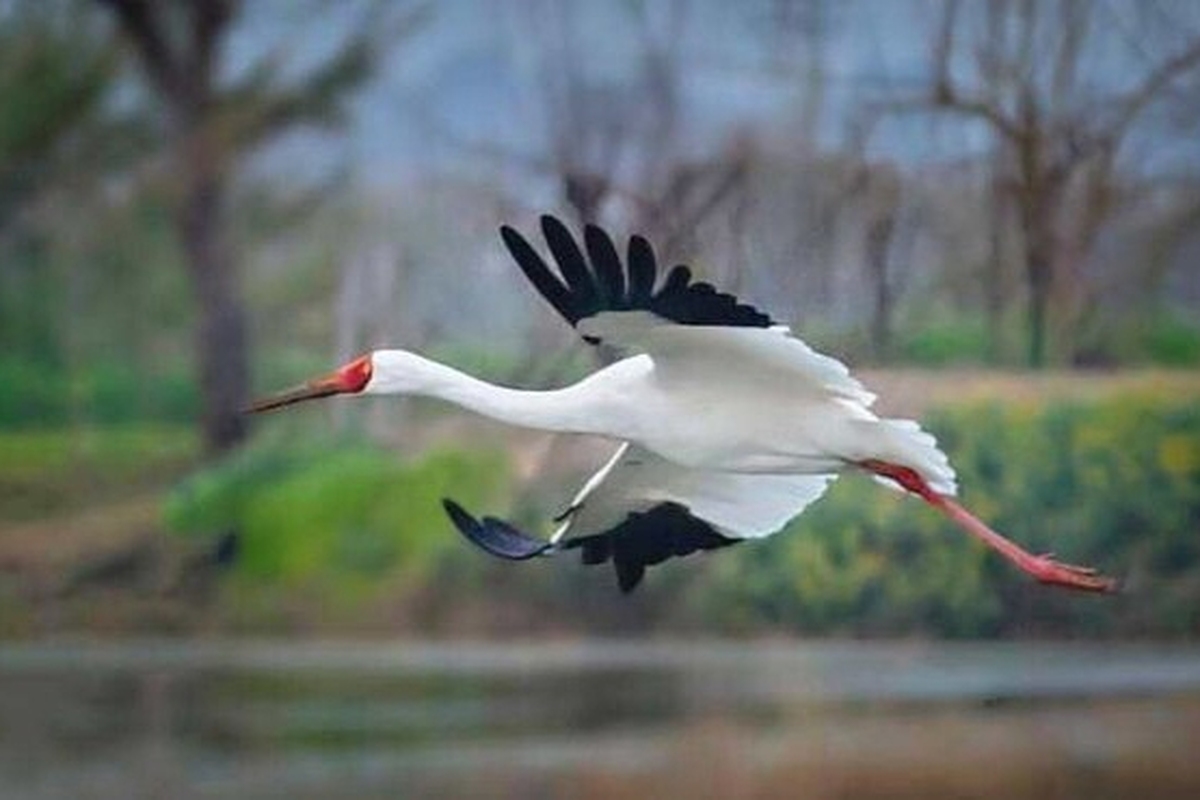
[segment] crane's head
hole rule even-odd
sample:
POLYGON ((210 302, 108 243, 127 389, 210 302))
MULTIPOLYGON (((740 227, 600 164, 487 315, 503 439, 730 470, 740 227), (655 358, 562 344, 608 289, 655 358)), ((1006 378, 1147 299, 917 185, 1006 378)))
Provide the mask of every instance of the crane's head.
POLYGON ((303 401, 341 394, 355 395, 365 393, 371 384, 374 373, 373 354, 367 354, 359 357, 327 375, 312 379, 292 389, 255 401, 247 410, 253 413, 268 411, 303 401))

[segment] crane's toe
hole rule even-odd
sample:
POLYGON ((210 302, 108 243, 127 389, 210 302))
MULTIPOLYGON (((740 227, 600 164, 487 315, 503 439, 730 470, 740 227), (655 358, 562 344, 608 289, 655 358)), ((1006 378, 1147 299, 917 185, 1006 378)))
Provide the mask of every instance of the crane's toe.
POLYGON ((1026 570, 1037 580, 1042 583, 1083 591, 1102 593, 1109 593, 1117 591, 1118 583, 1115 579, 1101 574, 1096 569, 1058 562, 1051 554, 1033 557, 1026 570))

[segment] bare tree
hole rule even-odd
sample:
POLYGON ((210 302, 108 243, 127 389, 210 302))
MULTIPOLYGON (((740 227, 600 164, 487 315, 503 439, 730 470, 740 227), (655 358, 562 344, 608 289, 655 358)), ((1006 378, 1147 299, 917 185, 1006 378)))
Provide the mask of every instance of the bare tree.
POLYGON ((864 264, 872 295, 872 306, 870 332, 871 348, 876 359, 883 361, 890 357, 894 313, 898 289, 896 277, 888 267, 901 204, 901 178, 895 168, 888 164, 876 164, 864 160, 858 166, 854 180, 841 203, 857 205, 861 208, 864 243, 864 264))
POLYGON ((229 191, 239 160, 260 144, 298 124, 335 122, 345 98, 371 72, 378 32, 366 25, 300 81, 285 83, 280 77, 280 53, 267 53, 231 84, 222 82, 223 48, 242 6, 238 0, 95 0, 111 11, 136 52, 144 75, 164 109, 172 170, 180 183, 175 201, 177 231, 200 309, 196 343, 204 438, 210 450, 218 451, 236 444, 247 433, 242 409, 247 398, 249 372, 247 324, 237 262, 227 235, 229 191))
POLYGON ((1167 94, 1182 76, 1200 66, 1200 35, 1151 65, 1130 88, 1101 95, 1087 78, 1083 56, 1088 38, 1096 25, 1097 4, 1068 0, 1048 4, 1022 0, 998 1, 987 5, 973 48, 975 68, 967 70, 955 59, 963 33, 970 31, 956 0, 946 0, 933 52, 932 86, 928 99, 898 104, 904 110, 929 109, 983 122, 1001 145, 1007 167, 997 179, 1013 209, 1022 239, 1022 258, 1028 297, 1028 362, 1040 367, 1047 359, 1049 314, 1052 301, 1070 317, 1087 303, 1088 294, 1082 266, 1116 203, 1116 160, 1134 127, 1156 101, 1167 94))
POLYGON ((629 74, 603 77, 590 73, 579 54, 577 6, 563 3, 531 4, 528 9, 531 36, 541 39, 537 103, 544 126, 545 150, 529 157, 491 146, 460 142, 465 149, 523 167, 556 183, 562 199, 581 220, 595 221, 613 212, 630 226, 651 233, 666 256, 690 246, 696 226, 726 202, 736 205, 735 194, 744 182, 754 148, 745 137, 733 137, 704 154, 687 153, 680 135, 683 110, 682 81, 687 69, 681 44, 688 22, 689 4, 677 1, 653 7, 662 13, 652 18, 649 4, 632 4, 626 7, 633 54, 629 74))

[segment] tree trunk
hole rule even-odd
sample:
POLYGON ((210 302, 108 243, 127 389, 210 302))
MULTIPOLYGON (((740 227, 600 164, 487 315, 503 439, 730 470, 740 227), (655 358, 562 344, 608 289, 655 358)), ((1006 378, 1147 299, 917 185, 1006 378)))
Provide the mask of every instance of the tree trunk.
POLYGON ((1037 179, 1038 172, 1027 168, 1019 202, 1023 235, 1024 264, 1028 297, 1028 366, 1039 370, 1046 365, 1048 345, 1048 315, 1054 282, 1053 275, 1055 253, 1054 212, 1062 195, 1060 186, 1049 181, 1037 179))
POLYGON ((888 267, 889 248, 895 224, 894 214, 886 212, 871 223, 866 236, 866 257, 867 267, 871 274, 874 292, 874 305, 871 326, 871 345, 876 361, 883 362, 891 355, 892 321, 894 300, 888 267))
POLYGON ((1008 220, 1008 209, 999 166, 993 172, 991 188, 988 193, 989 244, 984 275, 984 296, 986 335, 986 357, 988 362, 994 365, 1000 363, 1004 358, 1003 337, 1003 320, 1005 301, 1005 238, 1008 220))
POLYGON ((1028 249, 1026 257, 1027 280, 1029 293, 1028 320, 1028 364, 1031 368, 1040 369, 1045 366, 1047 346, 1047 314, 1052 284, 1049 259, 1040 248, 1034 247, 1028 249))
POLYGON ((179 225, 188 267, 198 298, 199 316, 195 343, 202 403, 202 427, 206 445, 211 453, 231 448, 243 439, 247 431, 243 411, 248 395, 247 325, 234 265, 220 238, 220 184, 218 180, 209 180, 189 188, 180 212, 179 225))
POLYGON ((175 169, 182 187, 176 202, 176 224, 186 263, 196 294, 199 313, 195 345, 201 397, 201 424, 207 450, 212 454, 231 448, 244 438, 248 430, 242 411, 248 397, 249 370, 246 316, 242 303, 236 265, 223 235, 224 225, 225 173, 231 157, 216 140, 213 115, 213 83, 218 70, 218 49, 236 10, 231 0, 193 0, 187 3, 150 3, 139 0, 99 0, 112 10, 138 51, 151 86, 157 91, 168 113, 173 138, 175 169))
POLYGON ((196 292, 199 316, 195 344, 201 399, 201 424, 207 451, 218 453, 237 445, 248 432, 243 410, 248 400, 249 369, 247 324, 236 263, 223 237, 225 185, 222 162, 203 111, 204 102, 192 99, 193 106, 183 111, 184 123, 176 153, 183 182, 177 221, 187 267, 196 292))

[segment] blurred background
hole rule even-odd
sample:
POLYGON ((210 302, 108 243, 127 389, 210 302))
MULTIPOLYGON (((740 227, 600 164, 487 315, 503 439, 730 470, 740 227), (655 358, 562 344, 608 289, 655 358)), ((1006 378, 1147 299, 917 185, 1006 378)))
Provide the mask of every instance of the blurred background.
POLYGON ((346 0, 0 0, 0 797, 921 797, 1197 797, 1200 774, 1200 359, 1200 5, 1186 0, 799 0, 594 2, 346 0), (1101 599, 1038 588, 920 505, 852 477, 771 540, 657 566, 634 596, 619 596, 611 572, 562 561, 500 564, 467 547, 442 515, 443 495, 538 531, 609 452, 606 443, 511 430, 426 401, 338 401, 255 420, 240 412, 253 393, 283 388, 379 345, 414 349, 496 382, 543 388, 574 381, 599 363, 513 269, 495 231, 502 222, 530 232, 543 212, 648 235, 663 255, 771 312, 817 348, 853 363, 886 414, 917 417, 936 434, 958 469, 966 504, 1023 544, 1124 577, 1126 592, 1101 599))

